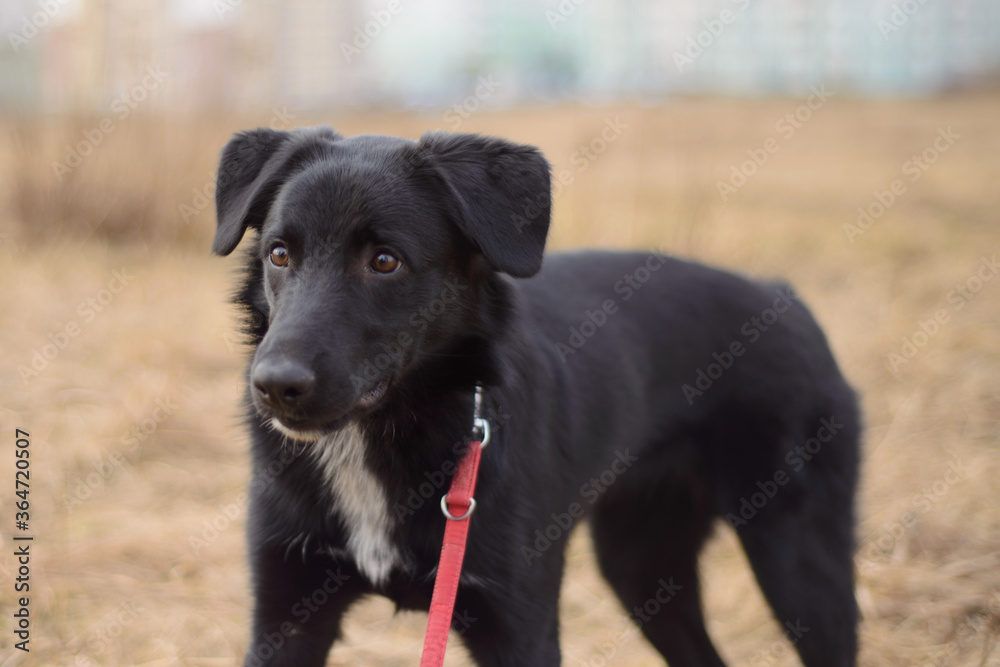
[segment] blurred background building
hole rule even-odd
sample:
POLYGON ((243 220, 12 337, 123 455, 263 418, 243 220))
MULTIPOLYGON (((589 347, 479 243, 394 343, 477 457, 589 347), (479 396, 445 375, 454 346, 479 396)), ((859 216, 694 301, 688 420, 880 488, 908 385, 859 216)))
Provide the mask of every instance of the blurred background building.
POLYGON ((419 0, 9 0, 0 3, 0 109, 55 111, 103 110, 141 83, 151 70, 165 75, 151 108, 202 110, 284 105, 299 109, 362 106, 432 107, 459 99, 481 83, 492 86, 491 104, 538 103, 568 99, 596 102, 617 98, 652 100, 682 92, 746 95, 799 94, 818 84, 863 95, 926 95, 966 86, 997 75, 1000 64, 1000 1, 988 0, 419 0))

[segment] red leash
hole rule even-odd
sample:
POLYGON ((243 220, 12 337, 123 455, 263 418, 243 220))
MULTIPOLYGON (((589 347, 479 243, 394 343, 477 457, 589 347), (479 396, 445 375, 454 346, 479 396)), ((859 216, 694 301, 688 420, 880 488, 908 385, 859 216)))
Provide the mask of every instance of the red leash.
POLYGON ((481 386, 477 384, 475 399, 474 428, 481 433, 481 440, 470 442, 467 450, 460 460, 448 492, 441 500, 441 509, 447 519, 441 553, 429 611, 429 616, 420 667, 439 667, 443 665, 466 546, 470 517, 477 505, 473 497, 482 450, 490 440, 489 422, 480 417, 482 394, 481 386))

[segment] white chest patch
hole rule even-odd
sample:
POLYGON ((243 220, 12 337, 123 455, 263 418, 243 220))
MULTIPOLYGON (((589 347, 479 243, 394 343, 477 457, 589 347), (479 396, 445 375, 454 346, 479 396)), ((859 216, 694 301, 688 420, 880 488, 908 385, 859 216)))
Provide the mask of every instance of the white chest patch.
POLYGON ((365 444, 361 430, 352 424, 333 434, 324 436, 309 447, 315 454, 326 478, 333 498, 335 511, 342 517, 348 535, 347 548, 362 573, 374 584, 379 585, 385 582, 391 571, 401 563, 400 553, 390 540, 391 519, 386 494, 381 482, 369 471, 364 462, 365 444))

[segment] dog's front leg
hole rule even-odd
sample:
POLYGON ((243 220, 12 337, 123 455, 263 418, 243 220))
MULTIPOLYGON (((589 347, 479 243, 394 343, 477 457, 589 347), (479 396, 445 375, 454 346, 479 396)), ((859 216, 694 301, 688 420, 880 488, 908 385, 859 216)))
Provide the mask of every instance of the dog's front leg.
POLYGON ((330 647, 339 634, 340 620, 344 612, 365 591, 361 577, 353 567, 328 557, 314 555, 304 558, 293 549, 290 554, 284 546, 258 546, 252 555, 255 590, 255 605, 252 637, 244 659, 244 667, 323 667, 330 647))

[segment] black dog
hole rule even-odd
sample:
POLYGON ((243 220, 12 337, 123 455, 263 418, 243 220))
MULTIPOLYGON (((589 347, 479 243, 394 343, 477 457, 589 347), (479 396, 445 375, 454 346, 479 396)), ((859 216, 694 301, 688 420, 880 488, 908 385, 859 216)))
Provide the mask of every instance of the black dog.
POLYGON ((859 417, 855 396, 843 379, 816 322, 785 285, 763 284, 657 254, 580 252, 542 256, 551 213, 549 167, 537 149, 474 135, 429 134, 418 141, 372 136, 342 137, 326 127, 285 132, 261 129, 235 135, 222 154, 218 180, 216 254, 231 254, 249 228, 256 230, 238 302, 246 308, 253 347, 247 394, 254 466, 248 531, 256 601, 247 665, 322 665, 349 605, 368 593, 382 594, 404 609, 428 609, 445 522, 438 504, 471 431, 474 386, 481 382, 494 437, 484 454, 454 623, 479 665, 548 666, 560 664, 558 605, 566 539, 575 519, 588 514, 600 568, 642 631, 673 667, 723 665, 705 630, 699 596, 697 555, 717 516, 734 526, 778 622, 786 626, 805 665, 854 665, 857 616, 853 584, 853 504, 858 464, 859 417))

